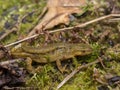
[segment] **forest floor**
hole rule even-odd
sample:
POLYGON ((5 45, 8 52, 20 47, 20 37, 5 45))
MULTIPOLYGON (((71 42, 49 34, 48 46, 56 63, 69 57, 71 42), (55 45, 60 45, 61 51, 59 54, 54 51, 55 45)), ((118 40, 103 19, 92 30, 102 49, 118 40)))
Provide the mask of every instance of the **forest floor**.
MULTIPOLYGON (((80 11, 74 11, 77 9, 68 9, 64 10, 64 8, 58 8, 57 14, 54 18, 50 19, 51 15, 56 12, 52 9, 52 5, 47 7, 47 1, 45 0, 4 0, 0 0, 0 41, 0 58, 1 62, 0 67, 0 88, 3 89, 23 88, 29 89, 33 88, 36 90, 55 90, 62 81, 69 75, 81 66, 87 65, 86 67, 79 70, 67 81, 65 81, 65 84, 60 87, 59 90, 120 90, 120 13, 120 2, 112 0, 92 0, 84 4, 87 4, 81 8, 80 11), (66 66, 67 72, 61 73, 54 62, 50 63, 43 64, 33 63, 33 67, 41 66, 41 70, 37 71, 38 72, 31 73, 25 69, 26 63, 23 61, 29 57, 19 57, 21 61, 21 58, 25 59, 20 62, 18 61, 13 63, 9 60, 16 60, 16 59, 12 53, 20 44, 26 44, 30 46, 28 52, 31 50, 34 51, 33 47, 41 47, 45 45, 51 54, 50 48, 46 45, 52 44, 51 48, 52 47, 57 47, 55 43, 74 43, 72 47, 77 47, 77 43, 88 45, 92 50, 89 55, 85 55, 86 53, 85 51, 76 57, 73 53, 74 58, 69 58, 66 61, 62 60, 62 66, 66 66), (43 13, 46 7, 48 8, 48 13, 43 13), (97 59, 99 63, 95 63, 91 65, 88 64, 96 61, 97 59), (11 63, 3 63, 8 60, 11 63), (62 14, 60 12, 64 13, 63 16, 59 16, 62 14), (34 39, 31 34, 31 30, 32 32, 34 39), (28 40, 23 40, 28 37, 28 40), (39 28, 41 30, 35 30, 39 28)), ((22 55, 25 51, 21 51, 18 56, 22 55)), ((61 57, 65 57, 66 53, 62 53, 61 57)), ((43 52, 47 49, 42 48, 43 52)), ((35 54, 31 55, 30 57, 34 57, 35 54)), ((82 49, 87 50, 84 46, 82 49)), ((81 2, 79 3, 84 3, 84 0, 81 2)), ((43 55, 47 55, 44 52, 43 55)), ((56 55, 55 58, 59 58, 56 55)))

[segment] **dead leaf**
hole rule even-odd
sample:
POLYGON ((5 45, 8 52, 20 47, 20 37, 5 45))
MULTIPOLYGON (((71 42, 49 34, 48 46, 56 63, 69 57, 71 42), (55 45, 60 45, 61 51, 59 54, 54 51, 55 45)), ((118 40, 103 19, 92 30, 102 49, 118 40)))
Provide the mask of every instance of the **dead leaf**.
POLYGON ((79 7, 84 6, 86 5, 86 1, 84 0, 48 0, 47 5, 47 7, 46 5, 48 11, 47 12, 39 24, 30 32, 28 36, 30 36, 34 34, 35 34, 36 31, 39 32, 43 29, 46 30, 44 29, 49 29, 54 27, 55 26, 59 24, 64 24, 68 25, 70 21, 70 20, 69 16, 74 13, 81 13, 84 11, 79 7))

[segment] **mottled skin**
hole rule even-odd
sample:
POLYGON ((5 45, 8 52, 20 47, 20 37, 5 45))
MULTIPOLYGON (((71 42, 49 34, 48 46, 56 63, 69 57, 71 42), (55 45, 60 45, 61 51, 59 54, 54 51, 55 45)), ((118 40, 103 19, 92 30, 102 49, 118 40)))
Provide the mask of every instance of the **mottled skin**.
POLYGON ((21 47, 25 52, 28 52, 28 53, 34 53, 34 54, 37 54, 38 53, 38 54, 44 54, 48 52, 52 51, 59 48, 62 48, 66 46, 66 43, 56 43, 55 45, 54 44, 50 44, 46 46, 42 46, 42 47, 31 47, 31 46, 26 46, 26 45, 24 45, 21 47), (54 45, 54 46, 53 46, 54 45))
MULTIPOLYGON (((10 53, 14 56, 12 57, 19 58, 23 57, 25 58, 29 57, 29 61, 31 58, 33 62, 34 61, 38 63, 42 63, 55 62, 56 60, 58 68, 61 72, 65 71, 60 68, 61 67, 60 64, 61 66, 60 61, 68 60, 66 59, 72 58, 76 56, 84 56, 90 54, 91 54, 92 51, 91 47, 85 44, 79 44, 63 43, 57 43, 55 44, 51 44, 46 46, 40 47, 22 46, 24 47, 19 48, 19 50, 15 50, 10 53)), ((32 68, 31 64, 32 62, 28 61, 27 63, 30 63, 28 64, 30 68, 31 66, 32 68)))

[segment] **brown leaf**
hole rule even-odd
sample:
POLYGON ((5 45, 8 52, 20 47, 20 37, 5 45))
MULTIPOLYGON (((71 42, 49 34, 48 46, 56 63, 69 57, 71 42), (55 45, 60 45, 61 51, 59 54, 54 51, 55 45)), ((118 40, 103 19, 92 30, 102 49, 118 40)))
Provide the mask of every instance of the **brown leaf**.
POLYGON ((84 0, 48 0, 47 5, 48 6, 46 6, 48 10, 47 12, 40 23, 33 29, 35 31, 30 32, 29 36, 32 36, 30 35, 35 34, 36 30, 35 32, 36 29, 39 33, 41 29, 45 29, 43 30, 53 28, 55 26, 59 24, 64 24, 68 25, 70 21, 69 15, 73 14, 74 13, 81 13, 83 12, 80 7, 83 6, 87 5, 86 4, 86 1, 84 0))

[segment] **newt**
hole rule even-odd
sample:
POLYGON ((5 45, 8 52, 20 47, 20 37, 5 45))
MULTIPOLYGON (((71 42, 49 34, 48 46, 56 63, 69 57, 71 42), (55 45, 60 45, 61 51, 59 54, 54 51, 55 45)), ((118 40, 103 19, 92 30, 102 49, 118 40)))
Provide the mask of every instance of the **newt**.
POLYGON ((38 47, 24 46, 23 44, 23 48, 21 45, 21 48, 18 50, 11 51, 12 56, 15 58, 27 58, 28 56, 29 60, 31 59, 31 61, 28 61, 27 60, 27 64, 28 66, 26 67, 30 67, 28 68, 30 70, 31 67, 31 71, 32 69, 32 61, 36 62, 39 63, 43 63, 56 62, 57 65, 59 70, 62 72, 66 69, 64 68, 62 68, 61 65, 60 61, 68 60, 70 58, 74 58, 76 56, 83 56, 88 55, 92 53, 92 50, 90 46, 86 44, 82 44, 78 43, 79 44, 73 43, 57 43, 53 44, 50 44, 46 46, 38 47))

